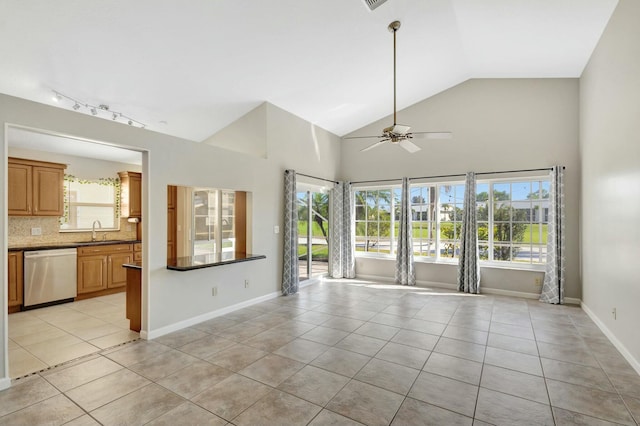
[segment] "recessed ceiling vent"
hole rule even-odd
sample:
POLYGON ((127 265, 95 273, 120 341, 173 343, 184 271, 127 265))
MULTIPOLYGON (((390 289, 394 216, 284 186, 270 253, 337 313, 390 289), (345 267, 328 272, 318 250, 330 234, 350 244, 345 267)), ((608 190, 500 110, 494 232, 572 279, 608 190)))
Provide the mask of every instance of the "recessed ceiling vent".
POLYGON ((372 11, 387 1, 388 0, 363 0, 367 7, 372 11))

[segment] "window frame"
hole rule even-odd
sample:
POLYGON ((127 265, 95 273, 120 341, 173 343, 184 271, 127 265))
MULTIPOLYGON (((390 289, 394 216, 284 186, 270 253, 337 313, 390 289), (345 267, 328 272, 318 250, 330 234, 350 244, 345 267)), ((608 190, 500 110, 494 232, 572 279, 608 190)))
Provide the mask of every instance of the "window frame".
POLYGON ((79 179, 72 175, 65 175, 63 186, 63 201, 64 215, 59 219, 58 232, 63 233, 86 232, 91 232, 93 227, 83 228, 63 228, 64 225, 70 223, 71 210, 73 206, 82 207, 113 207, 113 219, 114 227, 101 227, 99 231, 121 231, 120 222, 121 216, 120 212, 121 194, 121 183, 119 178, 103 178, 79 179), (98 203, 76 202, 71 202, 68 185, 72 183, 81 185, 86 184, 92 184, 108 186, 113 186, 114 194, 114 198, 113 203, 98 203))
MULTIPOLYGON (((545 255, 543 251, 539 251, 540 262, 534 263, 531 256, 528 262, 510 260, 506 261, 493 259, 494 239, 493 231, 494 223, 493 186, 497 183, 509 183, 511 189, 513 184, 519 182, 540 183, 539 191, 543 190, 544 182, 550 183, 549 175, 532 175, 519 177, 506 177, 483 179, 477 179, 476 184, 487 184, 489 189, 488 194, 487 206, 489 215, 486 221, 489 236, 488 249, 490 256, 488 260, 480 260, 480 266, 494 268, 538 270, 545 270, 545 255)), ((413 254, 416 262, 424 263, 457 264, 458 257, 444 257, 441 252, 442 238, 442 224, 452 222, 442 220, 441 188, 445 186, 461 186, 464 191, 465 180, 451 180, 453 181, 421 182, 412 182, 410 186, 410 194, 413 189, 435 187, 435 200, 426 200, 425 205, 432 203, 435 205, 435 256, 424 256, 413 254)), ((391 249, 389 253, 382 253, 374 251, 355 250, 355 257, 394 259, 397 240, 395 233, 396 222, 395 207, 395 197, 393 197, 390 204, 391 220, 390 245, 391 249)), ((357 223, 368 222, 366 215, 364 220, 357 220, 357 191, 369 191, 390 190, 392 194, 402 186, 397 185, 363 186, 354 186, 353 190, 354 208, 354 233, 357 229, 357 223)), ((530 220, 524 223, 538 225, 548 224, 543 219, 546 214, 540 214, 537 221, 533 222, 530 213, 530 220)), ((461 194, 454 193, 454 210, 460 195, 464 197, 464 193, 461 194)), ((546 243, 540 242, 536 246, 545 247, 546 243)), ((510 191, 509 204, 513 203, 512 196, 510 191)), ((511 238, 508 242, 511 248, 514 244, 511 238)), ((454 228, 459 221, 453 220, 454 228)), ((533 242, 529 241, 530 248, 534 246, 533 242)), ((532 198, 531 205, 536 202, 532 198)), ((510 224, 514 223, 511 217, 510 224)), ((539 230, 542 234, 542 226, 539 230)))
MULTIPOLYGON (((514 269, 523 269, 544 270, 546 263, 546 255, 543 250, 540 250, 539 255, 542 261, 534 263, 532 256, 528 262, 509 260, 494 260, 494 254, 495 242, 494 227, 496 223, 494 219, 495 209, 493 191, 494 184, 503 184, 508 183, 510 186, 509 196, 508 203, 512 207, 514 202, 521 202, 526 200, 513 200, 513 184, 526 182, 531 184, 540 183, 539 192, 544 188, 544 181, 550 185, 550 177, 543 175, 531 175, 533 176, 515 177, 507 177, 477 180, 477 185, 484 184, 488 184, 488 198, 487 202, 488 216, 487 222, 488 224, 488 249, 489 259, 480 259, 480 264, 484 266, 490 267, 514 269)), ((529 225, 535 225, 540 227, 539 239, 542 241, 547 238, 542 231, 542 226, 549 223, 547 221, 543 221, 544 216, 548 219, 548 214, 549 204, 546 214, 540 213, 537 221, 513 221, 513 217, 510 217, 509 224, 512 227, 514 223, 526 223, 529 225)), ((542 242, 534 245, 533 242, 529 242, 530 248, 535 246, 546 249, 546 242, 542 242)), ((514 247, 513 234, 509 240, 501 243, 508 243, 509 247, 514 247)), ((550 203, 550 198, 540 198, 537 200, 546 200, 550 203)), ((530 203, 533 205, 536 199, 531 199, 530 203)), ((499 223, 508 223, 501 220, 499 223)))
POLYGON ((229 252, 235 251, 236 247, 236 231, 235 227, 236 205, 235 191, 231 190, 215 188, 206 188, 194 187, 191 193, 191 207, 193 212, 191 216, 191 254, 196 255, 229 252), (211 207, 208 207, 208 214, 196 214, 196 193, 204 192, 215 201, 214 208, 214 215, 210 214, 211 207), (198 218, 204 218, 207 228, 213 228, 208 230, 209 239, 197 239, 196 234, 198 230, 196 223, 198 218), (202 252, 202 248, 197 250, 198 241, 204 246, 206 242, 213 242, 214 247, 214 251, 202 252), (225 203, 225 196, 229 196, 230 193, 233 197, 233 202, 230 207, 229 203, 225 203), (230 218, 232 218, 231 225, 224 225, 224 221, 230 218), (225 242, 231 242, 231 246, 225 246, 225 242), (225 229, 225 226, 231 226, 231 229, 225 229), (233 214, 229 214, 229 210, 233 210, 233 214))

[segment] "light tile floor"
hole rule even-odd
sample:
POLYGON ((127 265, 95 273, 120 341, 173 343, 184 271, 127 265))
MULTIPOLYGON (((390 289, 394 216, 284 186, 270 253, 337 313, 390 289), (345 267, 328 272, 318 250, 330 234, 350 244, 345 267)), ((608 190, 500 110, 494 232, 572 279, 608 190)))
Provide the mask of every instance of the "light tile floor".
POLYGON ((10 389, 0 392, 0 424, 111 424, 313 425, 434 425, 635 424, 640 420, 640 377, 580 308, 573 306, 551 306, 531 300, 497 296, 469 295, 437 289, 405 287, 354 280, 330 280, 301 289, 300 293, 251 306, 151 341, 138 341, 116 347, 53 369, 15 381, 10 389))
POLYGON ((129 322, 126 318, 125 311, 126 294, 124 292, 111 295, 21 312, 9 315, 9 369, 11 378, 16 378, 79 358, 125 342, 139 338, 139 334, 129 330, 129 322))

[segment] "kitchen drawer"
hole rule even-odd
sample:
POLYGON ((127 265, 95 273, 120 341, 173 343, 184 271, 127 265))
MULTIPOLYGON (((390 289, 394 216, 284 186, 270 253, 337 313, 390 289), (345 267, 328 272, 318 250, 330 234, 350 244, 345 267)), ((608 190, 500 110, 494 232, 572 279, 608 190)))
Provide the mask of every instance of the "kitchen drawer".
POLYGON ((92 255, 104 253, 124 252, 128 251, 131 252, 133 251, 133 244, 115 244, 111 245, 102 245, 79 247, 78 250, 78 255, 92 255))

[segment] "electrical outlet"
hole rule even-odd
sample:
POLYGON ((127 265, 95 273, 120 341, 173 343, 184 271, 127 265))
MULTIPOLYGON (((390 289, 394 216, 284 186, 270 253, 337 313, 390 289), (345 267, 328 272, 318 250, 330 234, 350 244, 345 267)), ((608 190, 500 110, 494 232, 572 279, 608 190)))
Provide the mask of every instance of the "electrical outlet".
POLYGON ((217 287, 212 287, 212 296, 217 296, 218 290, 217 292, 217 287))
POLYGON ((617 308, 614 307, 612 310, 612 313, 614 320, 617 320, 617 308))
POLYGON ((245 280, 244 284, 245 288, 249 288, 249 280, 245 280))
POLYGON ((35 227, 31 228, 31 235, 34 236, 40 236, 42 233, 42 231, 40 227, 35 227))

